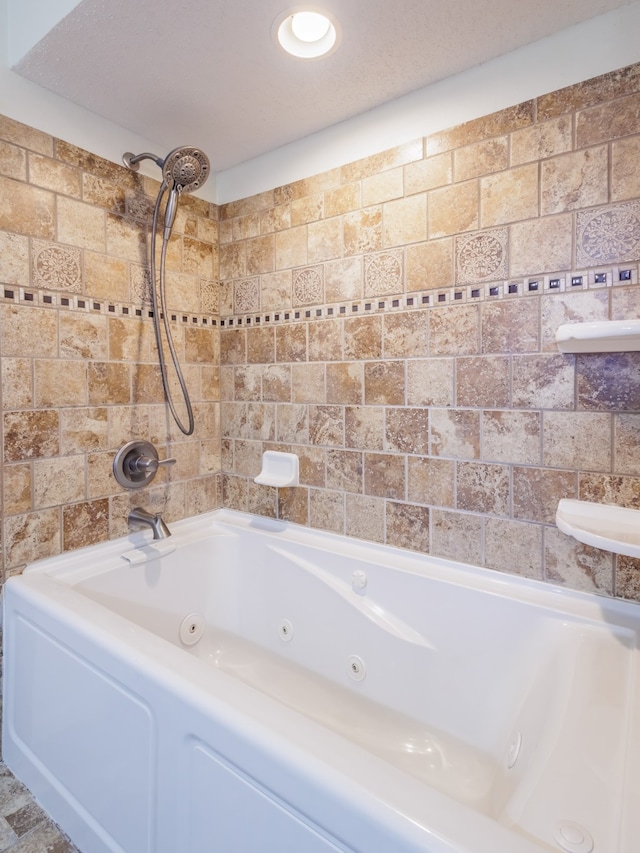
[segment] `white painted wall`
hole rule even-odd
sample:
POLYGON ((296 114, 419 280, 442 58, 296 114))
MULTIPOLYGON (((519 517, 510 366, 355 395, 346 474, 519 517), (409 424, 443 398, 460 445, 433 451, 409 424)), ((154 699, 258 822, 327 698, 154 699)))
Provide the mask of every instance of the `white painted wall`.
MULTIPOLYGON (((215 182, 210 180, 198 195, 220 203, 242 198, 321 172, 402 143, 607 72, 640 61, 640 0, 578 25, 478 67, 419 90, 366 113, 217 174, 215 182)), ((140 137, 21 78, 10 69, 7 33, 9 0, 0 0, 0 25, 4 44, 0 44, 0 113, 82 147, 113 162, 120 162, 123 151, 162 150, 162 146, 140 137)), ((56 0, 57 9, 76 6, 75 0, 56 0)), ((141 164, 141 172, 158 177, 153 165, 141 164)), ((42 7, 52 0, 28 0, 27 6, 42 7)))

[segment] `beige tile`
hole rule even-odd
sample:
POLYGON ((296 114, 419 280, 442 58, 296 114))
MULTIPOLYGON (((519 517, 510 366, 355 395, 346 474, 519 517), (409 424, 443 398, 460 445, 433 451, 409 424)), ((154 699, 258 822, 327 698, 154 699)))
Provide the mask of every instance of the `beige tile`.
POLYGON ((576 118, 576 137, 577 147, 582 148, 629 135, 629 130, 637 127, 637 117, 640 110, 640 93, 636 93, 608 103, 604 103, 578 112, 576 118))
POLYGON ((66 406, 81 406, 87 403, 87 368, 85 362, 68 360, 63 363, 59 360, 37 359, 34 362, 34 399, 36 408, 48 408, 66 406))
POLYGON ((7 178, 23 181, 27 181, 27 152, 23 149, 0 139, 0 174, 7 178))
POLYGON ((274 328, 252 328, 246 330, 247 356, 247 362, 257 364, 269 364, 275 360, 275 332, 274 328))
POLYGON ((440 407, 453 406, 455 402, 454 395, 454 359, 448 358, 410 360, 407 365, 407 401, 409 406, 436 406, 440 407))
POLYGON ((640 479, 630 476, 609 475, 596 473, 581 473, 579 479, 579 499, 596 503, 611 504, 629 508, 640 509, 640 479))
POLYGON ((486 461, 512 463, 523 465, 541 465, 541 418, 539 412, 505 411, 484 411, 482 415, 482 427, 481 458, 486 461))
POLYGON ((11 232, 42 239, 55 239, 55 196, 50 192, 15 181, 0 176, 0 229, 11 232))
POLYGON ((382 247, 382 208, 378 205, 345 214, 343 219, 344 252, 346 256, 368 252, 379 251, 382 247))
POLYGON ((82 197, 84 201, 103 208, 114 213, 125 214, 127 209, 126 204, 127 193, 125 188, 117 183, 103 176, 85 173, 82 176, 82 197))
POLYGON ((33 481, 34 509, 39 510, 49 507, 66 504, 81 500, 85 497, 85 465, 84 456, 76 456, 42 460, 35 460, 33 468, 33 481))
POLYGON ((344 251, 343 230, 341 217, 334 218, 312 223, 308 225, 308 262, 314 264, 329 260, 342 258, 344 251))
POLYGON ((383 206, 383 226, 382 245, 387 248, 427 240, 427 197, 424 193, 386 202, 383 206))
POLYGON ((280 326, 276 327, 276 361, 281 362, 295 362, 306 361, 307 357, 307 329, 306 324, 300 323, 280 326))
POLYGON ((369 362, 365 364, 365 404, 370 405, 380 404, 385 405, 405 405, 405 367, 403 361, 381 361, 379 362, 369 362))
POLYGON ((326 398, 328 403, 349 404, 361 404, 363 400, 364 386, 364 380, 363 365, 358 362, 341 362, 326 364, 326 398))
POLYGON ((311 527, 336 533, 343 534, 345 522, 344 493, 315 489, 311 489, 309 493, 309 522, 311 527))
POLYGON ((131 298, 128 279, 128 268, 125 261, 117 258, 112 258, 106 255, 85 251, 84 256, 85 281, 86 293, 95 298, 113 301, 129 302, 131 298))
POLYGON ((612 463, 612 416, 607 414, 568 412, 545 412, 543 416, 543 463, 545 467, 610 472, 612 463))
POLYGON ((23 358, 10 358, 4 357, 1 362, 2 374, 2 400, 4 409, 16 409, 31 408, 33 404, 33 382, 32 373, 33 367, 31 359, 23 358))
POLYGON ((323 269, 322 265, 317 265, 293 270, 292 277, 292 299, 293 307, 301 307, 309 305, 318 305, 324 302, 324 292, 323 269))
POLYGON ((307 226, 300 226, 295 228, 291 228, 285 231, 277 232, 275 238, 275 261, 277 270, 281 270, 306 265, 308 261, 307 238, 307 226))
POLYGON ((9 412, 4 414, 4 462, 15 462, 27 459, 55 456, 59 454, 59 414, 55 411, 46 411, 20 412, 9 412))
POLYGON ((387 544, 429 554, 429 509, 425 507, 420 507, 405 503, 387 500, 385 506, 386 536, 385 540, 387 544))
POLYGON ((606 203, 608 199, 608 151, 605 145, 598 147, 565 154, 542 163, 541 196, 541 211, 543 216, 606 203))
MULTIPOLYGON (((60 413, 61 454, 66 455, 96 450, 106 450, 109 446, 109 421, 108 414, 110 410, 105 406, 95 408, 83 408, 63 409, 60 413)), ((113 444, 123 443, 135 435, 146 435, 146 430, 130 430, 120 433, 119 440, 113 444)))
POLYGON ((480 455, 480 411, 437 409, 430 410, 430 429, 431 453, 435 456, 462 459, 478 459, 480 455))
POLYGON ((388 358, 404 358, 425 357, 427 353, 428 321, 429 313, 420 309, 419 311, 408 311, 396 314, 387 314, 383 316, 383 357, 388 358))
POLYGON ((273 235, 265 235, 267 236, 257 237, 246 242, 246 268, 247 274, 251 276, 260 274, 273 272, 275 268, 275 241, 273 235))
POLYGON ((219 259, 220 279, 225 280, 237 279, 247 275, 246 252, 246 243, 233 243, 226 245, 221 245, 219 251, 219 259))
POLYGON ((343 447, 345 442, 344 427, 344 410, 343 406, 327 405, 309 405, 309 442, 314 445, 343 447))
POLYGON ((345 359, 366 360, 380 358, 382 354, 382 316, 371 316, 369 317, 356 317, 345 320, 344 327, 344 355, 345 359))
POLYGON ((61 312, 59 321, 60 355, 64 358, 77 358, 105 360, 108 355, 108 320, 104 315, 92 315, 69 312, 61 312))
POLYGON ((263 275, 260 278, 260 300, 262 312, 284 310, 292 306, 292 270, 279 271, 280 272, 263 275))
POLYGON ((429 241, 408 246, 406 250, 406 268, 407 291, 449 288, 453 283, 453 243, 451 238, 429 240, 429 241))
POLYGON ((291 215, 291 226, 294 227, 316 221, 324 216, 324 197, 322 193, 317 193, 292 200, 290 205, 291 215))
POLYGON ((431 539, 431 553, 443 557, 477 565, 482 565, 482 531, 483 527, 482 518, 476 515, 433 509, 431 513, 432 534, 431 539))
POLYGON ((422 408, 390 408, 385 408, 385 438, 384 449, 410 454, 427 454, 429 450, 429 424, 428 409, 422 408))
POLYGON ((32 500, 32 465, 27 463, 21 464, 5 465, 3 471, 3 512, 5 516, 29 512, 33 509, 32 500))
POLYGON ((37 358, 54 358, 58 353, 58 317, 56 312, 45 308, 37 308, 18 305, 0 305, 0 315, 2 326, 2 335, 0 341, 0 345, 3 356, 23 356, 27 354, 37 358))
POLYGON ((640 177, 638 173, 637 164, 640 160, 640 135, 616 141, 612 145, 611 188, 611 201, 618 201, 640 198, 640 177))
POLYGON ((63 547, 64 551, 96 544, 109 538, 109 499, 103 499, 69 506, 63 508, 63 547))
POLYGON ((14 285, 28 287, 30 283, 29 254, 28 238, 15 234, 0 232, 0 281, 8 285, 14 285))
POLYGON ((246 342, 247 338, 245 330, 239 329, 227 329, 221 331, 220 338, 220 356, 221 364, 240 364, 246 362, 246 342))
POLYGON ((533 218, 538 215, 538 164, 518 166, 484 178, 480 182, 481 226, 485 228, 533 218))
POLYGON ((430 354, 435 356, 448 355, 462 355, 473 354, 479 352, 480 334, 480 316, 479 305, 453 305, 438 308, 431 311, 429 319, 430 327, 430 339, 429 348, 430 354))
POLYGON ((35 129, 6 116, 2 115, 0 118, 0 138, 8 141, 14 144, 40 153, 49 156, 53 154, 53 138, 49 135, 35 129))
POLYGON ((453 508, 455 499, 455 461, 428 457, 418 457, 410 456, 408 460, 407 479, 407 496, 409 501, 433 506, 453 508))
POLYGON ((55 160, 30 151, 28 156, 29 170, 29 183, 65 195, 78 199, 82 197, 82 189, 81 174, 78 169, 55 160))
POLYGON ((323 447, 300 446, 292 448, 299 455, 300 481, 302 485, 323 488, 326 482, 326 453, 323 447))
POLYGON ((636 352, 627 353, 593 354, 588 358, 580 355, 577 360, 577 392, 579 409, 593 411, 637 412, 640 408, 640 353, 636 352))
POLYGON ((574 499, 578 497, 578 478, 575 472, 570 471, 523 467, 514 467, 513 472, 513 514, 516 519, 553 524, 559 500, 563 498, 574 499))
POLYGON ((461 461, 457 463, 456 484, 456 504, 458 509, 468 511, 494 515, 505 516, 509 514, 510 506, 510 485, 509 468, 505 465, 461 461))
POLYGON ((279 404, 277 407, 277 418, 276 441, 283 442, 306 444, 309 442, 309 406, 304 404, 279 404))
POLYGON ((571 116, 563 115, 514 132, 511 136, 511 165, 513 166, 545 159, 570 151, 572 147, 572 123, 571 116))
MULTIPOLYGON (((131 371, 129 365, 123 363, 93 362, 88 365, 88 378, 89 390, 88 401, 90 405, 103 405, 107 403, 124 404, 131 402, 131 371)), ((145 383, 150 377, 148 370, 144 374, 145 383)), ((144 399, 151 402, 147 394, 144 399)), ((138 376, 142 377, 139 371, 138 376)))
POLYGON ((363 453, 359 451, 336 449, 328 449, 326 460, 326 484, 328 489, 356 493, 361 493, 363 489, 363 453))
POLYGON ((366 207, 378 204, 402 197, 404 192, 403 183, 403 167, 398 168, 371 175, 363 179, 362 184, 362 207, 366 207))
POLYGON ((542 580, 542 527, 539 525, 488 517, 485 521, 485 565, 490 568, 539 580, 542 580))
POLYGON ((57 234, 59 242, 104 253, 106 249, 105 214, 101 209, 95 207, 73 199, 57 196, 56 202, 57 220, 57 234))
POLYGON ((450 129, 430 134, 426 140, 426 151, 428 156, 448 150, 455 149, 493 137, 498 137, 508 133, 533 124, 535 119, 535 102, 530 100, 465 123, 450 129))
POLYGON ((452 152, 448 152, 427 158, 408 164, 404 168, 405 172, 404 176, 405 192, 408 195, 420 192, 424 192, 451 183, 453 174, 452 159, 452 152))
POLYGON ((581 82, 537 98, 537 111, 539 120, 610 101, 638 90, 638 79, 640 70, 636 64, 581 82))
POLYGON ((640 561, 636 558, 626 557, 618 554, 615 559, 615 594, 620 597, 638 602, 640 599, 640 561))
POLYGON ((377 406, 356 406, 345 406, 345 445, 350 448, 365 450, 384 450, 384 408, 377 406))
POLYGON ((5 539, 6 569, 30 563, 36 560, 57 555, 61 550, 61 540, 60 509, 52 508, 6 518, 4 527, 5 539))
POLYGON ((325 298, 328 303, 361 299, 363 294, 363 262, 361 257, 352 257, 343 259, 328 261, 324 264, 324 276, 325 298))
POLYGON ((614 418, 614 452, 615 456, 614 471, 621 474, 629 474, 640 476, 640 443, 637 439, 640 427, 640 414, 617 414, 614 418))
POLYGON ((331 361, 343 359, 343 326, 341 320, 333 319, 329 320, 325 319, 315 322, 309 322, 308 327, 308 355, 309 361, 331 361))
POLYGON ((281 488, 277 490, 278 518, 287 521, 299 524, 308 525, 309 513, 308 505, 309 499, 308 494, 309 490, 305 488, 299 487, 297 488, 281 488))
POLYGON ((502 136, 471 144, 453 152, 454 160, 454 173, 455 181, 459 182, 507 169, 509 162, 509 144, 508 137, 502 136))
POLYGON ((428 206, 428 237, 433 238, 444 237, 466 231, 477 229, 479 225, 479 183, 475 180, 435 190, 429 193, 428 206))
POLYGON ((291 369, 291 397, 294 402, 324 403, 326 399, 325 372, 325 365, 316 363, 308 364, 292 364, 291 369))
POLYGON ((515 353, 538 352, 540 343, 540 300, 534 297, 515 301, 484 302, 481 307, 481 348, 483 353, 515 353))
POLYGON ((456 404, 461 407, 482 407, 489 408, 508 407, 510 399, 510 364, 507 356, 482 356, 481 357, 461 358, 456 359, 456 404))
POLYGON ((553 272, 571 269, 572 255, 572 219, 570 214, 564 214, 513 224, 510 229, 510 275, 514 277, 533 275, 538 273, 553 272))
POLYGON ((346 497, 346 535, 375 542, 384 542, 384 511, 385 501, 379 498, 348 493, 346 497))
POLYGON ((361 183, 358 181, 325 192, 324 199, 324 205, 325 217, 329 218, 343 214, 363 207, 362 200, 361 183))
POLYGON ((365 297, 374 298, 378 296, 399 294, 404 292, 404 259, 402 250, 390 250, 385 252, 366 254, 364 260, 364 291, 365 297))

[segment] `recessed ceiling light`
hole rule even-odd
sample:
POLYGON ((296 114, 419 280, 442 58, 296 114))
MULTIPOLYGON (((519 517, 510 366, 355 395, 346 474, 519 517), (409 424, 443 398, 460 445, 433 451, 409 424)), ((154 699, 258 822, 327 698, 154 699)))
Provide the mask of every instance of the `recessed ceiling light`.
POLYGON ((337 48, 338 38, 338 28, 328 15, 309 7, 290 10, 277 18, 273 26, 272 31, 278 43, 286 51, 297 58, 311 59, 326 55, 337 48))

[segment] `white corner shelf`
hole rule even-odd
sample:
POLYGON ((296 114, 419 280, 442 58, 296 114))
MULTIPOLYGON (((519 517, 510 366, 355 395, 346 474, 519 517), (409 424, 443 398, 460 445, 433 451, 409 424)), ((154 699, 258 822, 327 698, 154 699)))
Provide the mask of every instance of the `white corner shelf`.
POLYGON ((253 481, 258 484, 279 487, 290 487, 299 485, 299 457, 295 454, 276 451, 264 451, 262 458, 262 469, 260 473, 253 481))
POLYGON ((556 514, 556 526, 564 533, 587 545, 631 557, 640 557, 640 510, 623 508, 618 506, 562 498, 559 502, 556 514))
POLYGON ((632 320, 610 320, 564 324, 559 327, 556 333, 556 342, 561 352, 572 353, 591 353, 636 351, 640 350, 640 319, 632 320))

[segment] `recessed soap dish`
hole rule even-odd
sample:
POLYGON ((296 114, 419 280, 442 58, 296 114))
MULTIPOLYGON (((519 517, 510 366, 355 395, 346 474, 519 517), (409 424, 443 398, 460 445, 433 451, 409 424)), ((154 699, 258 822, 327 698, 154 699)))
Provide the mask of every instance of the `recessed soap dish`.
POLYGON ((291 487, 299 485, 299 460, 297 454, 274 451, 264 451, 262 458, 262 469, 260 473, 253 481, 258 484, 279 487, 291 487))

